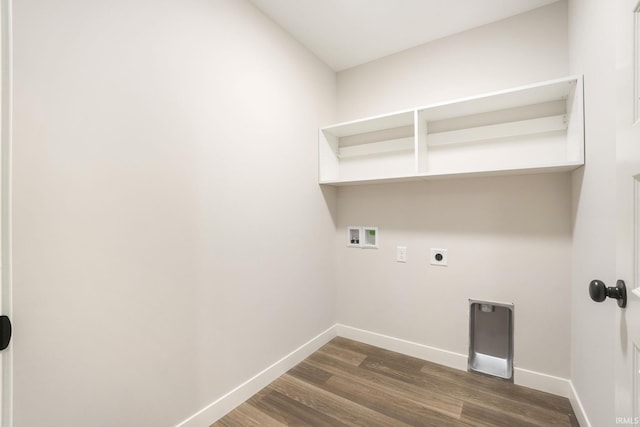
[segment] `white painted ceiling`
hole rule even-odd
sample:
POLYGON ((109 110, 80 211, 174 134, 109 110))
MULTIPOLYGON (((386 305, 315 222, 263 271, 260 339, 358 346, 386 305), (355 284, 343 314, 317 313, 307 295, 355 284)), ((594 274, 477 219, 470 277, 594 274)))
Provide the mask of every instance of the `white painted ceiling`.
POLYGON ((256 6, 335 70, 339 71, 450 35, 516 15, 559 0, 249 0, 256 6))

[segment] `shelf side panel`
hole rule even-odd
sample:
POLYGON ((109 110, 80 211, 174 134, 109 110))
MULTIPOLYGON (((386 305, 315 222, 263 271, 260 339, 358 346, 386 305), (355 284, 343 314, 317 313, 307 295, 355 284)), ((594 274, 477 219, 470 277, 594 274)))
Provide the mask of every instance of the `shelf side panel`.
POLYGON ((584 164, 584 99, 582 79, 579 79, 574 89, 567 98, 568 125, 567 134, 567 157, 568 161, 581 163, 584 164))
POLYGON ((417 115, 416 135, 417 141, 417 153, 418 163, 417 167, 418 171, 418 174, 423 174, 428 173, 428 167, 427 169, 428 159, 428 148, 427 144, 428 138, 428 125, 427 121, 424 116, 424 114, 421 110, 417 115))

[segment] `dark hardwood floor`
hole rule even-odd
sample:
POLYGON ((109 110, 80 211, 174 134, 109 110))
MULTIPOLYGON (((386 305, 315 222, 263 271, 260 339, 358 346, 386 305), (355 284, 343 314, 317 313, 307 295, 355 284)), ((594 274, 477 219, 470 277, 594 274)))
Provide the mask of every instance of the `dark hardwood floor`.
POLYGON ((347 339, 338 337, 333 340, 214 424, 215 427, 304 425, 315 426, 471 426, 475 427, 484 426, 579 426, 567 399, 512 384, 503 380, 453 369, 347 339))

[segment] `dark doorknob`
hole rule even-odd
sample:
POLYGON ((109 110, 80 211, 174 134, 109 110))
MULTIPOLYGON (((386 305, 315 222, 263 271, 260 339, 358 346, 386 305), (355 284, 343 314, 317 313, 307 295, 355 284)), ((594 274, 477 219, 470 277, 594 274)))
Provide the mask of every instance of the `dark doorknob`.
POLYGON ((625 282, 622 280, 618 280, 615 287, 607 287, 601 280, 591 280, 589 287, 589 293, 592 300, 596 302, 603 302, 607 297, 612 298, 617 300, 618 306, 622 308, 626 307, 627 297, 625 282))
POLYGON ((5 315, 0 315, 0 351, 5 350, 8 346, 10 342, 12 335, 12 325, 9 317, 5 315))

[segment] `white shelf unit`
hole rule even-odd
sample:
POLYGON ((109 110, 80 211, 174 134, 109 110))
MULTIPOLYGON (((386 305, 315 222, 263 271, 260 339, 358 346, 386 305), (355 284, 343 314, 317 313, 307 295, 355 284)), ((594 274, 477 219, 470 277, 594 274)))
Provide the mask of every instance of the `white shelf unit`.
POLYGON ((581 77, 570 77, 469 98, 436 104, 406 111, 349 122, 322 128, 319 132, 319 183, 335 185, 425 179, 455 175, 506 174, 563 171, 575 169, 584 164, 584 133, 583 90, 581 77))
POLYGON ((319 133, 320 182, 367 180, 374 176, 380 178, 393 178, 401 176, 415 176, 415 134, 414 125, 416 112, 412 110, 373 118, 356 121, 321 129, 319 133))

